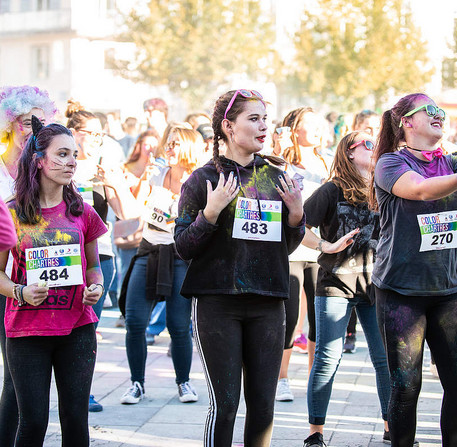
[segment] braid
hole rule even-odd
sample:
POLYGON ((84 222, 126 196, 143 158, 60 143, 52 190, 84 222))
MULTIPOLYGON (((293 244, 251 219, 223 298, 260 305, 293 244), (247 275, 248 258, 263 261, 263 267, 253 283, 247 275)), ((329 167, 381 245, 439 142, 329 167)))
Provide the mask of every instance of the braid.
POLYGON ((286 161, 282 158, 272 155, 256 154, 258 155, 262 158, 268 161, 274 165, 277 166, 282 166, 286 164, 286 161))
POLYGON ((221 139, 220 135, 216 134, 215 135, 213 145, 213 161, 215 165, 217 172, 219 173, 223 172, 222 164, 221 161, 219 153, 219 140, 221 139))

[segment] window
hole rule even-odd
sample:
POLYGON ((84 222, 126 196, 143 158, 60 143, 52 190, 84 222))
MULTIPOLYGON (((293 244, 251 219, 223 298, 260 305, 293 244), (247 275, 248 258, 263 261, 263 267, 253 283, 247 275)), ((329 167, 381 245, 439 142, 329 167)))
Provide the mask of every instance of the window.
POLYGON ((0 14, 10 12, 10 0, 0 0, 0 14))
POLYGON ((36 0, 36 11, 55 10, 60 9, 60 0, 36 0))
POLYGON ((38 80, 48 79, 49 75, 50 58, 49 46, 36 46, 32 48, 32 56, 31 60, 32 64, 32 75, 33 79, 38 80))
POLYGON ((20 3, 20 11, 23 12, 31 11, 32 9, 32 1, 30 0, 21 0, 20 3))

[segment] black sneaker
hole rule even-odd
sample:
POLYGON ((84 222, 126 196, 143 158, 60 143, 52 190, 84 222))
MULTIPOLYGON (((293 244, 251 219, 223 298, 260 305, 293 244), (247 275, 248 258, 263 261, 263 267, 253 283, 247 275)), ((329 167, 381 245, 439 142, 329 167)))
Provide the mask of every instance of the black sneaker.
MULTIPOLYGON (((389 432, 384 430, 383 439, 383 443, 388 444, 390 445, 391 443, 390 430, 389 432)), ((414 439, 413 447, 418 447, 419 445, 419 441, 416 439, 414 439)))
POLYGON ((317 432, 315 433, 314 433, 304 440, 304 444, 303 447, 327 447, 323 439, 323 435, 321 433, 317 432))
POLYGON ((356 335, 352 333, 348 333, 346 336, 343 348, 343 352, 346 353, 355 353, 356 351, 356 345, 355 347, 356 339, 356 335))

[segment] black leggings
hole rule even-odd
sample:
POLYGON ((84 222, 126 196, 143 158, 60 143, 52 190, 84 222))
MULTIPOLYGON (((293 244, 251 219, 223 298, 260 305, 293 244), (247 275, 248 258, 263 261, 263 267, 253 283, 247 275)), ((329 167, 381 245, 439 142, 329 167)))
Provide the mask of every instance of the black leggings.
POLYGON ((0 403, 0 446, 5 447, 13 447, 17 429, 18 419, 18 410, 15 392, 9 368, 8 361, 6 354, 6 339, 4 323, 4 318, 6 302, 6 297, 0 294, 0 339, 1 351, 3 358, 3 385, 0 403))
POLYGON ((457 294, 445 296, 404 296, 392 291, 376 289, 377 319, 385 343, 391 383, 391 393, 388 414, 388 420, 393 447, 412 447, 414 439, 416 426, 416 410, 422 379, 422 366, 424 342, 426 340, 434 357, 444 392, 441 414, 442 447, 457 447, 457 323, 457 294))
POLYGON ((293 348, 294 336, 299 317, 301 294, 304 287, 307 300, 307 315, 309 327, 308 334, 308 339, 314 343, 316 340, 316 330, 314 302, 317 277, 319 267, 317 263, 304 261, 289 261, 290 277, 289 299, 285 301, 286 322, 285 345, 285 349, 293 348))
POLYGON ((208 386, 210 406, 205 425, 204 447, 230 447, 232 443, 233 431, 241 390, 241 378, 243 370, 244 393, 246 404, 246 415, 244 437, 244 447, 269 447, 273 424, 275 394, 284 345, 284 336, 285 320, 284 305, 282 299, 254 295, 226 296, 203 296, 192 300, 192 317, 195 340, 202 362, 208 386))
POLYGON ((19 406, 19 423, 15 447, 42 447, 48 423, 50 385, 53 368, 58 394, 58 403, 63 447, 89 447, 88 414, 89 395, 96 357, 96 341, 94 323, 74 329, 68 336, 36 336, 12 338, 7 339, 7 355, 19 406))

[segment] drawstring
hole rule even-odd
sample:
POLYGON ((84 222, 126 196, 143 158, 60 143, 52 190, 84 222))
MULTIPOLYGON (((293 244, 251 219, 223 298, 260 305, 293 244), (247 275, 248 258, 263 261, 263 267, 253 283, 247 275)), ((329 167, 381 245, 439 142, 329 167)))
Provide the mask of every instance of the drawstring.
MULTIPOLYGON (((257 184, 256 165, 254 163, 254 170, 253 168, 254 174, 254 184, 256 195, 255 199, 257 200, 258 208, 259 211, 257 220, 261 221, 261 208, 258 191, 257 186, 257 184)), ((240 189, 243 193, 246 198, 249 198, 245 188, 242 183, 241 178, 240 172, 237 164, 235 163, 240 189)))

